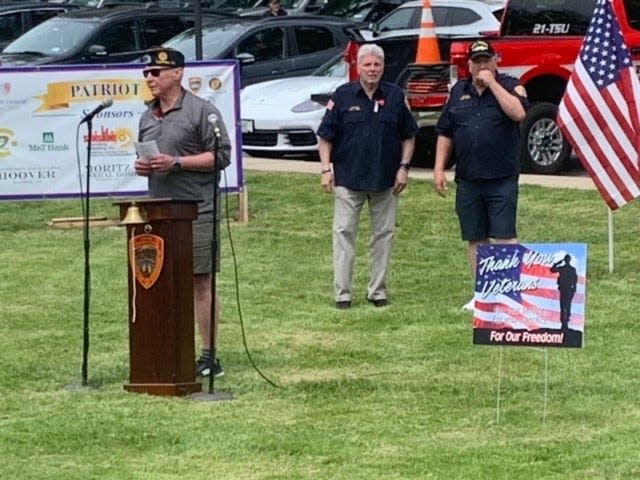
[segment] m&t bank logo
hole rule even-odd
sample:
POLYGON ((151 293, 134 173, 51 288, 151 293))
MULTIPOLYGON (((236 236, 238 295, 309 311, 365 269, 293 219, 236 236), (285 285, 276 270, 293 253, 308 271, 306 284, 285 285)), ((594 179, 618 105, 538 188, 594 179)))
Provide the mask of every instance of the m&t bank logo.
POLYGON ((29 152, 65 152, 70 150, 70 146, 66 144, 58 145, 55 144, 55 137, 53 132, 42 132, 41 143, 39 144, 29 144, 29 152))

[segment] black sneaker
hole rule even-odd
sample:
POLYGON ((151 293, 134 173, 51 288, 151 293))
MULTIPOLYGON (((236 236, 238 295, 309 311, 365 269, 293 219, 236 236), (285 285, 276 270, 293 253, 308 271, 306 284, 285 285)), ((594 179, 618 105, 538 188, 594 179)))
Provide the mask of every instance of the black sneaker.
POLYGON ((389 301, 385 298, 373 299, 371 299, 367 297, 367 301, 371 303, 376 307, 378 308, 385 307, 389 305, 389 301))
MULTIPOLYGON (((208 377, 210 373, 210 359, 206 359, 201 357, 196 361, 196 376, 203 377, 208 377)), ((220 363, 219 359, 216 359, 213 366, 214 378, 218 378, 224 376, 224 371, 220 363)))

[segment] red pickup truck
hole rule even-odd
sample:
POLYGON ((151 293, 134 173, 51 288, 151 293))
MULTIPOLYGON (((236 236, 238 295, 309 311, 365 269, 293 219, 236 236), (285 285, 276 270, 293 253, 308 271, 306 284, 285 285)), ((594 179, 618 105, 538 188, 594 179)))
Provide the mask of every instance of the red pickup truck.
MULTIPOLYGON (((521 162, 524 171, 544 174, 555 173, 563 167, 571 155, 571 148, 564 139, 556 123, 557 106, 563 94, 581 46, 594 10, 595 0, 510 0, 505 8, 499 36, 490 39, 499 57, 499 71, 519 78, 526 89, 531 106, 522 125, 522 139, 521 162)), ((409 101, 421 127, 428 129, 434 126, 446 97, 446 87, 468 75, 466 51, 470 41, 453 41, 450 46, 448 70, 441 65, 411 65, 404 85, 409 101)), ((619 21, 623 36, 636 64, 640 60, 640 0, 610 0, 619 21)))

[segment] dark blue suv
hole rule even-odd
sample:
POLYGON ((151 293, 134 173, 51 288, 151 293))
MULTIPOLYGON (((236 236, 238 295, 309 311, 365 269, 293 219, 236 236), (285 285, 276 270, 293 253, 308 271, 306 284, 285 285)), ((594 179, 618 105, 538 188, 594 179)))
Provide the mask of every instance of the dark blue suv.
MULTIPOLYGON (((247 16, 218 19, 204 24, 202 30, 202 40, 203 60, 224 59, 238 59, 242 66, 242 86, 262 81, 309 74, 329 60, 344 51, 349 41, 362 39, 353 22, 331 17, 292 15, 291 16, 269 17, 262 16, 254 17, 247 16)), ((195 31, 190 29, 167 41, 163 45, 180 50, 188 61, 196 60, 195 53, 195 31)))
MULTIPOLYGON (((0 66, 25 66, 49 64, 90 64, 125 63, 139 58, 142 52, 151 47, 161 45, 164 41, 193 26, 195 22, 193 10, 183 9, 161 8, 152 5, 147 7, 124 6, 109 8, 84 8, 59 15, 44 22, 33 28, 7 46, 0 55, 0 66)), ((203 13, 203 19, 220 16, 212 13, 203 13)))

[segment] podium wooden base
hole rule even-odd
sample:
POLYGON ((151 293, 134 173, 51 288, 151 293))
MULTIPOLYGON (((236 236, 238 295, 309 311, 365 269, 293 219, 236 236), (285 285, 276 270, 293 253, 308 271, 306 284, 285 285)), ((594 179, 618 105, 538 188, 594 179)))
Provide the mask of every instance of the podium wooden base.
POLYGON ((162 396, 185 396, 202 390, 201 384, 196 380, 195 369, 194 310, 192 236, 192 221, 197 218, 197 201, 183 201, 167 199, 141 199, 116 202, 120 210, 120 220, 127 226, 127 246, 129 294, 129 357, 130 363, 129 382, 124 385, 124 389, 131 392, 162 396), (128 214, 134 207, 138 208, 138 216, 128 214))
POLYGON ((183 396, 202 391, 202 385, 198 382, 189 382, 187 383, 164 384, 156 383, 130 383, 124 385, 124 389, 130 392, 139 393, 146 393, 151 395, 166 396, 183 396))

